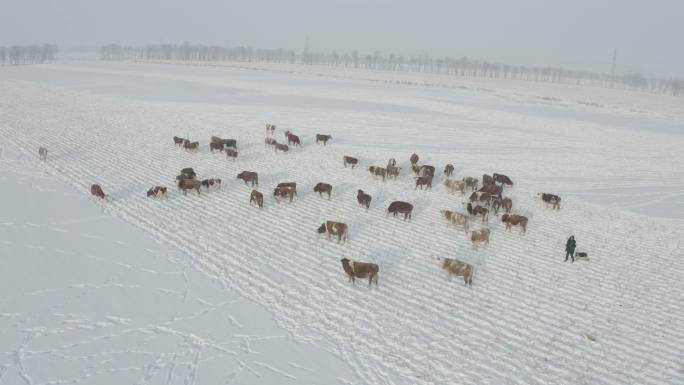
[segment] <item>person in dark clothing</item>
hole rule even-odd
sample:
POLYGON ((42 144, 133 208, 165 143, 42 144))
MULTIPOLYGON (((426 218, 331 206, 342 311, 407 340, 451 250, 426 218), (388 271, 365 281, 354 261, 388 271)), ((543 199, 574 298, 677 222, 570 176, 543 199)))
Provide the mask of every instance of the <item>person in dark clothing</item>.
POLYGON ((566 243, 566 253, 565 262, 567 262, 569 255, 572 259, 572 262, 574 262, 574 254, 576 246, 576 240, 575 242, 574 236, 570 236, 566 243))

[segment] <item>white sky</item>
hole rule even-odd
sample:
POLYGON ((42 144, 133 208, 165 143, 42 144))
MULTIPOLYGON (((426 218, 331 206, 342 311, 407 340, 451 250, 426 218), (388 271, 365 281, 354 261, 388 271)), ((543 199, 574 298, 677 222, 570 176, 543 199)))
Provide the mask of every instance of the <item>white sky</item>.
POLYGON ((251 0, 245 1, 203 0, 0 0, 0 45, 50 42, 65 46, 85 45, 94 46, 115 42, 125 44, 191 42, 303 50, 307 34, 312 50, 341 52, 356 49, 363 53, 378 51, 385 53, 466 56, 513 64, 563 66, 569 68, 609 71, 613 47, 618 49, 618 72, 640 71, 646 74, 669 74, 684 76, 684 0, 576 0, 572 1, 538 0, 279 0, 251 0))

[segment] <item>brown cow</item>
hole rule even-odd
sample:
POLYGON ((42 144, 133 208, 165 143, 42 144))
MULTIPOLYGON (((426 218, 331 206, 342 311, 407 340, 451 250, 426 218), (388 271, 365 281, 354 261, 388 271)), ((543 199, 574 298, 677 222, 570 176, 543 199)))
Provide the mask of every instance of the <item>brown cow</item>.
POLYGON ((186 176, 186 179, 194 179, 196 176, 196 174, 193 168, 183 168, 180 172, 182 175, 186 176))
POLYGON ((214 150, 223 151, 224 147, 224 146, 222 143, 218 142, 210 142, 209 146, 210 148, 210 152, 213 152, 214 150))
POLYGON ((421 165, 419 172, 418 171, 418 176, 422 177, 429 176, 433 178, 434 178, 435 172, 435 167, 433 166, 427 165, 423 165, 422 167, 421 165))
POLYGON ((329 184, 321 182, 320 182, 315 185, 315 186, 313 190, 314 192, 318 192, 320 197, 321 195, 322 197, 322 193, 327 193, 329 199, 330 199, 332 190, 332 186, 329 184))
POLYGON ((513 186, 513 183, 509 177, 505 175, 495 173, 492 175, 495 181, 499 183, 511 186, 513 186))
POLYGON ((514 226, 520 225, 521 229, 521 233, 526 233, 526 227, 528 223, 528 218, 524 216, 505 214, 502 217, 502 222, 506 223, 506 229, 510 231, 513 225, 514 226))
POLYGON ((167 196, 167 188, 162 186, 154 186, 147 191, 147 197, 164 198, 168 197, 167 196))
POLYGON ((293 197, 295 193, 294 189, 290 187, 276 187, 274 190, 273 194, 277 201, 280 202, 279 198, 284 198, 289 197, 289 202, 293 202, 293 197))
POLYGON ((276 128, 276 125, 270 124, 266 124, 266 131, 270 133, 272 135, 274 132, 276 128))
POLYGON ((345 244, 348 236, 348 226, 344 223, 329 221, 324 222, 317 230, 318 235, 326 233, 330 241, 331 235, 336 235, 338 238, 338 243, 343 240, 345 244))
POLYGON ((550 203, 552 205, 552 209, 556 209, 558 210, 560 209, 561 199, 559 196, 553 194, 547 193, 539 193, 538 196, 541 196, 547 207, 550 203))
POLYGON ((351 165, 352 170, 358 163, 358 159, 350 156, 344 156, 343 158, 343 162, 345 169, 349 163, 349 165, 351 165))
POLYGON ((346 258, 341 259, 343 268, 349 278, 349 281, 355 283, 355 278, 364 278, 368 277, 370 287, 373 280, 377 287, 378 283, 378 276, 379 268, 377 264, 363 262, 351 261, 346 258))
POLYGON ((387 168, 389 168, 391 166, 396 166, 396 160, 394 158, 390 158, 388 161, 387 168))
POLYGON ((328 140, 332 139, 332 137, 331 135, 321 134, 317 134, 316 137, 316 143, 323 142, 324 146, 326 146, 328 140))
POLYGON ((296 182, 282 182, 277 185, 277 187, 285 188, 289 188, 293 190, 294 194, 297 195, 296 184, 296 182))
POLYGON ((486 205, 484 206, 488 206, 491 204, 492 196, 490 193, 484 192, 473 192, 469 198, 470 203, 471 202, 482 202, 486 205))
POLYGON ((225 146, 226 148, 230 148, 237 149, 237 141, 234 139, 221 139, 221 144, 225 146))
POLYGON ((388 216, 390 213, 395 216, 399 213, 404 213, 404 220, 412 220, 412 214, 413 206, 409 203, 401 201, 395 201, 391 203, 386 211, 388 216))
POLYGON ((499 209, 502 208, 504 209, 505 213, 510 213, 512 208, 512 200, 509 198, 501 198, 500 196, 496 196, 492 198, 492 204, 491 206, 495 213, 496 214, 498 214, 499 209))
POLYGON ((200 195, 200 188, 202 185, 200 181, 192 179, 181 179, 178 183, 178 188, 183 191, 183 195, 187 195, 187 190, 195 189, 196 190, 198 195, 200 195))
POLYGON ((470 188, 474 191, 477 187, 479 182, 477 178, 468 176, 463 178, 462 181, 465 182, 466 188, 470 188))
POLYGON ((421 176, 416 178, 415 186, 414 190, 418 188, 420 185, 420 187, 422 191, 424 185, 428 189, 432 189, 432 177, 430 176, 421 176))
POLYGON ((274 138, 268 137, 266 137, 264 141, 265 142, 265 146, 273 146, 278 143, 277 142, 274 138))
POLYGON ((210 179, 206 179, 202 181, 201 180, 201 185, 208 189, 212 187, 216 187, 219 191, 221 188, 221 179, 216 178, 212 178, 210 179))
POLYGON ((102 200, 106 200, 106 196, 102 189, 100 185, 96 184, 93 184, 90 190, 92 195, 102 200))
POLYGON ((39 147, 38 151, 39 157, 40 160, 45 161, 47 157, 48 153, 48 150, 44 147, 39 147))
POLYGON ((179 146, 179 147, 183 145, 186 141, 188 141, 187 139, 175 136, 173 138, 175 145, 179 146))
POLYGON ((220 144, 221 142, 221 138, 217 136, 211 136, 210 141, 210 143, 220 144))
POLYGON ((484 185, 489 184, 494 184, 495 182, 494 178, 491 176, 487 174, 483 174, 482 181, 484 185))
POLYGON ((465 186, 465 182, 456 180, 452 180, 447 178, 443 182, 443 183, 449 192, 452 193, 459 191, 463 194, 464 194, 465 186))
POLYGON ((466 207, 469 214, 476 217, 479 215, 482 216, 482 223, 487 222, 488 222, 488 220, 489 210, 483 207, 478 205, 478 206, 473 207, 471 203, 468 203, 466 207))
POLYGON ((255 172, 248 171, 244 171, 238 174, 236 179, 242 179, 244 182, 246 186, 248 182, 250 182, 252 187, 257 186, 258 188, 258 174, 255 172))
POLYGON ((288 140, 288 144, 290 145, 297 146, 301 146, 301 144, 300 140, 298 136, 293 134, 289 134, 287 138, 288 140))
POLYGON ((190 141, 186 139, 183 145, 184 149, 190 151, 194 151, 198 150, 199 146, 199 142, 190 142, 190 141))
POLYGON ((387 174, 388 178, 392 178, 396 180, 398 177, 400 173, 401 168, 396 166, 390 165, 388 165, 386 169, 387 174))
POLYGON ((460 213, 447 210, 441 210, 440 212, 445 219, 452 225, 462 225, 466 234, 469 226, 469 217, 465 215, 460 213))
POLYGON ((253 201, 259 208, 263 208, 263 194, 256 190, 252 190, 250 196, 250 204, 251 206, 253 201))
POLYGON ((276 152, 279 150, 285 152, 287 152, 289 149, 288 145, 284 144, 276 143, 274 143, 274 151, 276 152))
POLYGON ((443 258, 442 269, 446 270, 449 274, 449 276, 454 275, 463 276, 465 285, 470 287, 472 284, 473 266, 464 262, 457 260, 449 258, 443 258))
POLYGON ((359 204, 366 207, 366 210, 368 210, 372 199, 371 195, 364 193, 363 190, 359 189, 357 193, 357 200, 358 204, 359 204))
POLYGON ((386 169, 378 166, 370 166, 369 169, 368 169, 370 173, 374 175, 374 177, 381 176, 383 181, 385 181, 386 177, 386 169))
POLYGON ((410 157, 410 161, 411 165, 417 165, 417 164, 419 160, 419 156, 415 153, 413 153, 410 157))
POLYGON ((453 164, 448 164, 445 166, 444 173, 446 177, 450 177, 453 173, 454 172, 454 168, 453 164))
POLYGON ((483 187, 478 190, 480 192, 486 192, 493 195, 501 195, 503 192, 503 186, 494 184, 484 184, 483 187))
POLYGON ((470 234, 470 239, 472 243, 474 248, 477 249, 480 243, 484 243, 485 245, 489 245, 490 230, 486 228, 484 228, 479 230, 473 231, 470 234))
POLYGON ((236 160, 238 156, 238 151, 235 150, 230 148, 226 148, 225 151, 227 158, 231 158, 234 160, 236 160))

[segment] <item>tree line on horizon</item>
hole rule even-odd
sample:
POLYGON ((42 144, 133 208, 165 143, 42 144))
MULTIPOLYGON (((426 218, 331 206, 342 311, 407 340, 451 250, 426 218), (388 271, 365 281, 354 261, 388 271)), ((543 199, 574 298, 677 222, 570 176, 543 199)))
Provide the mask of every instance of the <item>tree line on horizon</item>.
POLYGON ((385 55, 378 53, 362 55, 357 51, 338 53, 334 51, 328 53, 305 51, 298 53, 293 50, 279 49, 263 49, 248 47, 226 47, 198 44, 182 43, 184 44, 162 44, 139 46, 122 46, 114 43, 100 47, 101 60, 179 61, 184 62, 217 62, 221 61, 271 63, 303 64, 385 71, 394 71, 436 74, 464 77, 473 77, 517 80, 599 86, 643 91, 680 96, 684 94, 684 80, 674 77, 648 77, 636 72, 618 75, 553 67, 524 66, 496 63, 465 57, 455 58, 447 56, 432 57, 428 55, 409 56, 390 54, 385 55))
POLYGON ((0 46, 0 66, 36 64, 42 64, 54 61, 58 46, 49 44, 43 44, 41 45, 26 45, 24 46, 16 45, 8 47, 4 47, 0 46))

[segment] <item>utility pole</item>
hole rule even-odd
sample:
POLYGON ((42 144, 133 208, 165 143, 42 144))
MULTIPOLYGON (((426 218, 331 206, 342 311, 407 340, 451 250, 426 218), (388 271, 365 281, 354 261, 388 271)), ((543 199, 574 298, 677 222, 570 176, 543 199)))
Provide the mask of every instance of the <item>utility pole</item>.
POLYGON ((610 87, 612 88, 614 87, 615 77, 616 65, 617 49, 615 48, 613 53, 611 69, 611 83, 610 87))

